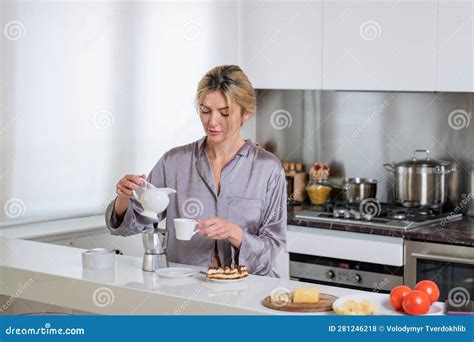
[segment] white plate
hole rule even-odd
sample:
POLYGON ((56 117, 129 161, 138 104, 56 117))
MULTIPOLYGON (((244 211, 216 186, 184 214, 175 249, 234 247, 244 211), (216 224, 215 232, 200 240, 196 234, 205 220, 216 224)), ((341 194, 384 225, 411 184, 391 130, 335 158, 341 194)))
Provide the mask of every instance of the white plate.
POLYGON ((248 276, 247 277, 236 279, 217 279, 207 278, 208 280, 212 282, 223 283, 235 283, 240 282, 246 280, 248 276))
MULTIPOLYGON (((406 315, 405 313, 394 310, 391 306, 389 296, 388 294, 383 294, 373 293, 367 292, 367 294, 357 294, 349 295, 342 297, 338 298, 333 304, 333 308, 336 308, 340 306, 345 302, 349 300, 353 300, 359 302, 365 299, 369 300, 378 307, 376 311, 375 311, 374 315, 406 315)), ((430 309, 426 315, 442 315, 444 309, 438 305, 441 303, 435 303, 431 305, 430 309)))
POLYGON ((192 276, 198 272, 197 270, 191 268, 177 267, 170 267, 166 268, 162 268, 155 271, 159 276, 166 278, 179 278, 188 277, 192 276))

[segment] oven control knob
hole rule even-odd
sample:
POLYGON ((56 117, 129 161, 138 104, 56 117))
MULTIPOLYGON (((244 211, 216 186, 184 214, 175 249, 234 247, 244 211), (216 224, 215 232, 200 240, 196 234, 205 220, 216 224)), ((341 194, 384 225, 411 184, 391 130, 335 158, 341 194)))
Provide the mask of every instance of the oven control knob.
POLYGON ((355 274, 352 278, 352 281, 355 283, 359 283, 361 280, 361 276, 359 274, 355 274))
POLYGON ((331 279, 335 277, 335 275, 333 271, 329 270, 327 270, 326 273, 326 278, 331 279))

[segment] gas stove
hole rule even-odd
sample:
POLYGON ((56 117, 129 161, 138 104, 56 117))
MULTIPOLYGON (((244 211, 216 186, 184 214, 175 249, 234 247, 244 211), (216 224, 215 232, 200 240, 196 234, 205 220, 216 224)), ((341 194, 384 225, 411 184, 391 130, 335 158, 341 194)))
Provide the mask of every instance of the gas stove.
POLYGON ((356 226, 365 226, 383 228, 389 228, 401 230, 406 230, 415 228, 440 222, 448 223, 462 218, 462 214, 453 214, 449 212, 444 213, 439 207, 423 208, 409 208, 387 203, 382 203, 372 200, 367 202, 355 203, 347 203, 343 202, 329 203, 321 207, 310 208, 303 210, 295 215, 295 219, 303 219, 316 222, 335 223, 356 226))

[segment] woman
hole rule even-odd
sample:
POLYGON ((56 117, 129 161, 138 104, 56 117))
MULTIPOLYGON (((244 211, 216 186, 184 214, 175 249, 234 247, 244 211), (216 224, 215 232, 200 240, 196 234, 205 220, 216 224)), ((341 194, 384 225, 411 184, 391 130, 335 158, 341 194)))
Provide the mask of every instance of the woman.
MULTIPOLYGON (((164 154, 151 171, 147 180, 157 187, 168 187, 176 190, 177 194, 170 195, 170 203, 166 211, 159 216, 160 220, 167 217, 166 225, 169 235, 167 253, 169 261, 207 267, 211 266, 238 264, 247 266, 249 273, 279 277, 275 270, 275 259, 286 242, 286 185, 284 172, 278 159, 272 154, 256 146, 249 140, 243 140, 240 135, 240 127, 254 115, 256 107, 255 92, 248 78, 237 65, 224 65, 213 68, 199 82, 196 100, 200 117, 206 136, 195 142, 172 149, 164 154), (179 217, 198 218, 198 234, 189 241, 176 240, 173 219, 179 217)), ((116 185, 117 197, 108 207, 106 213, 106 223, 113 235, 131 235, 141 232, 151 224, 152 220, 138 214, 144 209, 132 196, 132 191, 139 188, 144 175, 125 175, 116 185)))

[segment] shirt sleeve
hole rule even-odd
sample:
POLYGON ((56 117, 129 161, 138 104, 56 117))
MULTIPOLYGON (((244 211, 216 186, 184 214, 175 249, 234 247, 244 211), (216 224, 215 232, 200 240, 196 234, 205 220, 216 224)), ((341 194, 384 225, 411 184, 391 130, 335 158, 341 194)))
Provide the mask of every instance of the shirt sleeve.
MULTIPOLYGON (((109 205, 106 210, 105 217, 106 225, 112 235, 128 236, 140 233, 147 228, 151 228, 153 223, 160 221, 166 217, 166 211, 158 215, 156 220, 140 215, 140 213, 144 210, 142 205, 138 201, 131 197, 129 201, 129 205, 121 221, 116 214, 114 209, 116 197, 109 205)), ((163 156, 153 168, 147 178, 147 181, 157 187, 166 187, 166 177, 163 156)))
POLYGON ((233 253, 237 258, 238 264, 245 265, 251 274, 263 275, 278 276, 275 270, 275 261, 278 254, 286 244, 287 218, 287 200, 285 175, 283 169, 279 169, 270 180, 267 189, 265 201, 264 216, 263 222, 256 235, 251 234, 244 230, 243 235, 243 239, 239 250, 233 248, 233 253))

